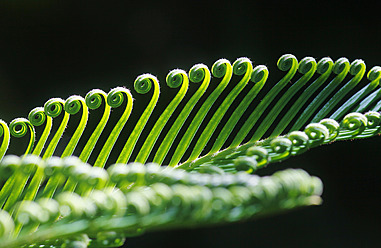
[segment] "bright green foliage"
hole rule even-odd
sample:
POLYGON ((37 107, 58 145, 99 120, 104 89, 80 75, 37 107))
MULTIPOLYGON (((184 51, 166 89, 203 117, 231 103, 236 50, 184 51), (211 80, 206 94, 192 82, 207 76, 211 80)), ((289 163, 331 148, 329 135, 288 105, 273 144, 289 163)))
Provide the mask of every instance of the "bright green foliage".
POLYGON ((334 63, 330 58, 323 58, 317 63, 313 57, 307 57, 298 62, 294 56, 287 54, 278 59, 278 68, 287 74, 262 97, 269 73, 264 65, 253 66, 249 58, 239 58, 232 64, 226 59, 217 60, 210 72, 206 65, 198 64, 190 68, 189 77, 185 71, 177 69, 170 72, 166 80, 169 87, 179 89, 174 99, 166 103, 159 102, 160 89, 158 79, 150 74, 140 75, 133 84, 137 93, 151 95, 151 99, 141 116, 134 116, 133 109, 134 102, 130 91, 122 87, 113 88, 108 94, 98 89, 90 91, 85 98, 73 95, 66 100, 53 98, 29 113, 29 120, 19 117, 8 124, 0 119, 0 247, 16 247, 32 245, 31 247, 115 247, 122 246, 125 238, 160 229, 216 224, 248 219, 301 206, 321 204, 322 182, 301 170, 285 170, 263 178, 250 174, 267 165, 305 152, 310 148, 340 140, 371 137, 380 134, 381 122, 380 115, 381 101, 378 86, 381 75, 381 67, 373 67, 367 75, 370 82, 360 90, 356 90, 366 72, 363 60, 355 60, 351 65, 347 59, 341 58, 334 63), (124 109, 98 154, 92 153, 110 119, 115 119, 111 110, 119 107, 124 109), (100 120, 83 147, 76 147, 83 135, 91 111, 103 111, 100 120), (72 115, 80 115, 76 129, 59 157, 56 150, 72 115), (6 154, 10 142, 26 135, 29 139, 26 150, 21 157, 6 154), (127 138, 120 135, 130 117, 139 119, 127 138), (206 96, 210 82, 220 78, 220 83, 206 96), (200 83, 199 87, 192 96, 187 96, 188 87, 196 87, 191 83, 200 83), (155 113, 155 106, 159 103, 167 107, 159 113, 155 113), (116 161, 109 161, 110 153, 116 151, 119 156, 116 161), (35 127, 45 125, 42 134, 36 134, 35 127), (125 143, 121 150, 115 144, 120 139, 125 143), (144 131, 149 135, 138 143, 144 131), (229 86, 237 77, 241 77, 234 86, 229 86), (92 156, 95 162, 92 166, 87 163, 92 156), (80 158, 71 156, 77 150, 80 158), (151 128, 145 131, 148 122, 151 128))

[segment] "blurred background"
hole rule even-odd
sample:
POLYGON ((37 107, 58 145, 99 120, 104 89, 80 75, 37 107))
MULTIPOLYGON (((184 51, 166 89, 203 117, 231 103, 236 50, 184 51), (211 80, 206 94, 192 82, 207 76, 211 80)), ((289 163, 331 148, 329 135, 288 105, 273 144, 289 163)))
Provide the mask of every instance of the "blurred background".
MULTIPOLYGON (((31 109, 43 105, 50 97, 60 97, 64 99, 73 94, 85 96, 90 89, 99 88, 107 92, 118 85, 133 89, 133 82, 138 75, 149 72, 155 75, 163 82, 169 70, 177 68, 187 70, 196 63, 204 63, 210 67, 218 58, 225 58, 231 61, 243 56, 250 58, 255 64, 265 64, 270 70, 269 82, 276 82, 283 74, 276 69, 277 58, 286 53, 293 53, 299 60, 308 55, 318 59, 328 56, 335 60, 345 55, 350 61, 359 58, 364 59, 368 68, 381 64, 380 11, 370 3, 348 3, 312 1, 295 2, 261 1, 221 1, 192 1, 188 3, 153 1, 129 1, 94 3, 54 1, 1 1, 0 6, 0 118, 8 122, 17 117, 26 117, 31 109)), ((252 247, 379 247, 379 234, 381 230, 381 219, 379 199, 381 192, 379 145, 381 141, 379 136, 371 139, 342 142, 317 148, 279 164, 271 165, 260 173, 264 175, 283 168, 303 168, 313 175, 319 176, 324 184, 323 205, 294 211, 288 213, 247 222, 213 227, 150 233, 126 240, 126 247, 252 247)), ((135 99, 143 98, 133 92, 135 99)), ((163 91, 168 89, 162 82, 163 91)))

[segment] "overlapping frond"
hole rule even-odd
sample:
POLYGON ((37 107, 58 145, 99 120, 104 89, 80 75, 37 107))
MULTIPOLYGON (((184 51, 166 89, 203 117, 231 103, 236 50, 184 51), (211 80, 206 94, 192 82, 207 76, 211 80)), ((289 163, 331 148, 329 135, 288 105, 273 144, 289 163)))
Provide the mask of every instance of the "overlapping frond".
POLYGON ((171 71, 166 78, 167 86, 180 89, 170 102, 159 102, 160 86, 157 78, 150 74, 142 74, 134 82, 134 91, 151 97, 142 114, 135 115, 133 106, 137 104, 129 90, 123 87, 114 88, 108 94, 98 88, 91 91, 84 97, 74 95, 65 100, 54 98, 47 101, 44 106, 33 109, 27 118, 17 118, 8 124, 0 119, 0 177, 1 181, 0 200, 0 246, 11 247, 35 243, 56 246, 74 242, 97 247, 104 245, 115 246, 122 244, 123 237, 136 234, 145 230, 234 221, 294 207, 320 203, 321 181, 301 171, 286 171, 262 178, 249 174, 266 165, 304 152, 311 148, 338 140, 364 138, 379 135, 381 126, 380 112, 381 96, 378 86, 381 76, 381 67, 373 67, 367 74, 368 82, 361 86, 367 68, 362 60, 349 61, 344 57, 334 62, 327 57, 317 62, 310 56, 299 61, 288 53, 280 58, 277 65, 286 74, 270 88, 267 82, 269 71, 265 65, 254 66, 248 58, 239 58, 232 65, 227 59, 219 59, 210 69, 204 64, 193 65, 188 74, 179 68, 171 71), (101 111, 100 119, 83 147, 78 147, 92 111, 101 111), (23 136, 29 137, 25 150, 20 157, 6 154, 10 143, 23 136), (68 139, 61 154, 57 150, 73 115, 79 115, 76 129, 68 139), (106 128, 112 129, 98 153, 93 152, 106 128), (121 134, 131 119, 138 120, 126 136, 121 134), (191 96, 187 95, 188 87, 196 87, 192 83, 199 83, 198 87, 191 96), (112 108, 124 108, 119 117, 113 115, 112 108), (35 127, 45 125, 41 133, 36 133, 35 127), (109 159, 112 152, 118 154, 117 160, 109 159), (155 112, 157 104, 167 106, 155 112), (95 162, 91 166, 87 163, 92 156, 95 162), (109 122, 118 118, 111 128, 109 122), (116 146, 116 141, 121 141, 124 145, 116 146), (217 86, 209 84, 219 80, 217 86), (78 158, 72 156, 76 151, 78 158), (269 88, 267 92, 260 91, 269 88))

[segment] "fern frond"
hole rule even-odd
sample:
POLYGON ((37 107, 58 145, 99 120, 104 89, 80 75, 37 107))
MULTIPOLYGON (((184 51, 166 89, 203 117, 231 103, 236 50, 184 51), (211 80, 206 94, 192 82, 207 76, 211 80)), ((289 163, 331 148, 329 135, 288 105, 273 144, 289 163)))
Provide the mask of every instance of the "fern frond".
MULTIPOLYGON (((89 237, 84 242, 91 247, 112 247, 123 244, 124 237, 147 231, 180 227, 207 225, 242 220, 303 206, 319 204, 322 187, 321 181, 301 170, 285 170, 263 178, 245 173, 231 174, 208 174, 192 173, 169 167, 162 167, 153 163, 145 165, 136 162, 128 164, 115 164, 107 170, 89 165, 72 156, 62 159, 54 157, 46 161, 32 155, 25 156, 22 160, 18 156, 7 155, 0 165, 1 170, 21 178, 29 177, 36 168, 44 168, 47 175, 62 174, 66 179, 71 178, 78 186, 75 191, 63 191, 56 194, 55 199, 41 197, 34 201, 23 200, 9 210, 6 205, 0 213, 1 239, 0 247, 17 247, 27 244, 52 244, 58 247, 69 240, 77 242, 76 237, 85 234, 89 237), (120 242, 115 243, 116 235, 120 242)), ((13 189, 8 192, 10 198, 21 191, 13 189)), ((7 179, 1 176, 2 181, 7 179)))
POLYGON ((267 92, 260 92, 266 87, 269 71, 265 65, 253 66, 249 58, 239 58, 232 64, 226 59, 217 60, 210 71, 206 65, 198 64, 190 68, 189 75, 181 69, 172 70, 165 79, 169 88, 180 88, 171 102, 161 102, 159 81, 154 75, 142 74, 134 82, 135 92, 152 97, 143 113, 136 117, 133 111, 134 102, 131 92, 123 87, 116 87, 107 94, 99 89, 92 90, 84 97, 72 96, 65 100, 54 98, 47 101, 44 106, 33 109, 27 118, 17 118, 8 125, 0 119, 0 207, 0 247, 15 247, 32 243, 56 246, 74 244, 95 247, 104 245, 115 246, 122 244, 123 237, 157 229, 235 221, 295 207, 320 203, 321 181, 299 170, 279 172, 270 177, 260 178, 250 174, 270 163, 277 162, 302 153, 313 147, 341 140, 371 137, 380 134, 381 123, 379 111, 381 107, 380 92, 377 88, 381 77, 381 67, 375 66, 366 74, 370 82, 361 89, 357 89, 366 71, 365 62, 356 60, 350 64, 346 58, 340 58, 334 63, 328 56, 317 62, 310 56, 299 61, 288 53, 280 58, 277 65, 286 74, 267 92), (100 120, 83 147, 77 147, 85 131, 91 111, 100 111, 100 120), (25 151, 16 156, 5 155, 10 143, 15 141, 13 137, 30 137, 25 151), (57 150, 67 126, 74 125, 70 118, 77 114, 78 124, 60 155, 57 150), (127 137, 121 134, 132 118, 138 120, 127 137), (115 117, 111 110, 115 108, 124 108, 115 125, 108 125, 115 117), (186 95, 193 82, 201 84, 192 96, 186 95), (104 144, 97 144, 106 129, 112 129, 104 144), (158 104, 166 106, 159 114, 155 109, 158 104), (44 125, 42 133, 36 134, 35 127, 44 125), (109 159, 112 152, 118 154, 117 160, 109 159), (219 79, 219 84, 213 88, 210 83, 219 79), (101 146, 100 153, 93 153, 97 145, 101 146), (116 144, 118 140, 124 143, 121 149, 116 144), (95 161, 91 166, 87 163, 91 157, 95 161), (80 154, 76 159, 72 154, 80 154))

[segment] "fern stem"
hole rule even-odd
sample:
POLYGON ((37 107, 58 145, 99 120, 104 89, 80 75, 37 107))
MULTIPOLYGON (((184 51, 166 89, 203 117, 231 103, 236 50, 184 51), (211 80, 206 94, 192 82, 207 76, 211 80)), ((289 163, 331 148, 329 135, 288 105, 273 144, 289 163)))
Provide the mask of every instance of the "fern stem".
POLYGON ((27 134, 29 129, 30 136, 28 145, 25 152, 22 154, 30 154, 32 151, 34 145, 35 139, 35 130, 33 126, 27 119, 23 118, 16 118, 9 124, 10 133, 13 137, 20 138, 24 136, 27 134))
POLYGON ((46 122, 44 130, 39 140, 32 153, 34 155, 40 156, 40 155, 52 128, 52 118, 46 115, 43 108, 41 107, 37 107, 30 112, 28 118, 32 125, 37 126, 39 126, 46 122))
POLYGON ((307 88, 295 102, 285 115, 283 116, 281 120, 275 128, 270 136, 271 137, 279 136, 284 130, 287 126, 297 114, 298 112, 309 99, 318 88, 327 80, 331 73, 333 66, 333 61, 327 57, 322 59, 318 63, 317 68, 317 72, 321 75, 307 88))
POLYGON ((35 156, 29 156, 23 158, 20 165, 19 170, 15 171, 15 177, 14 181, 15 181, 12 188, 12 191, 7 200, 3 208, 5 210, 9 212, 14 206, 23 192, 24 189, 27 184, 27 182, 31 175, 35 173, 40 162, 39 158, 35 156))
POLYGON ((71 156, 84 130, 86 126, 88 118, 88 107, 87 107, 84 99, 80 96, 77 96, 73 95, 75 96, 70 96, 65 102, 65 111, 72 115, 76 114, 77 113, 82 109, 82 113, 80 121, 68 144, 67 143, 66 147, 61 156, 63 158, 69 156, 71 156))
POLYGON ((134 83, 134 89, 140 94, 144 94, 148 93, 151 88, 153 83, 153 94, 151 99, 137 123, 130 135, 119 156, 116 163, 127 163, 135 147, 137 141, 141 134, 141 133, 145 126, 152 112, 155 107, 159 97, 160 91, 160 87, 158 81, 156 77, 150 74, 144 74, 139 76, 138 76, 134 83))
POLYGON ((340 89, 320 110, 315 116, 312 120, 311 122, 317 122, 324 118, 328 115, 330 111, 334 109, 344 96, 345 96, 359 83, 363 76, 365 72, 366 68, 364 61, 360 60, 356 60, 352 62, 349 73, 354 76, 351 80, 340 89))
POLYGON ((49 144, 42 158, 46 159, 52 156, 56 148, 59 141, 60 140, 69 120, 70 115, 66 112, 62 111, 64 107, 64 100, 63 100, 59 98, 52 98, 45 103, 44 108, 44 112, 45 112, 47 116, 54 118, 58 117, 62 112, 64 112, 64 115, 58 128, 55 134, 49 144))
POLYGON ((0 148, 0 161, 1 161, 5 154, 9 146, 10 138, 10 133, 9 129, 7 125, 4 121, 0 119, 0 139, 2 136, 2 140, 0 148))
POLYGON ((270 90, 259 104, 248 118, 239 131, 233 141, 229 147, 236 147, 241 144, 251 129, 255 124, 266 109, 271 103, 274 99, 293 77, 298 69, 298 62, 294 55, 287 54, 282 56, 278 61, 277 65, 280 70, 284 71, 288 70, 287 74, 270 90))
MULTIPOLYGON (((250 142, 254 142, 260 140, 268 129, 272 124, 281 111, 291 99, 304 85, 314 74, 316 70, 316 61, 311 57, 305 57, 299 64, 298 69, 300 73, 305 74, 295 83, 294 83, 280 99, 269 113, 265 118, 256 131, 253 136, 250 140, 250 142)), ((269 136, 271 137, 275 137, 276 133, 275 136, 269 136)))
POLYGON ((255 84, 249 92, 240 103, 227 122, 224 126, 222 130, 214 143, 212 148, 209 153, 211 154, 219 151, 229 136, 239 120, 252 101, 253 101, 264 85, 268 77, 268 71, 267 67, 261 65, 255 67, 251 75, 251 81, 255 84))
MULTIPOLYGON (((85 100, 87 107, 91 109, 96 109, 100 107, 103 101, 105 104, 104 111, 102 117, 82 151, 79 157, 80 160, 86 163, 93 150, 95 145, 99 138, 108 120, 110 115, 110 111, 111 107, 107 103, 107 97, 106 93, 98 89, 91 90, 86 96, 85 100)), ((76 186, 76 182, 74 182, 73 178, 68 178, 68 179, 64 187, 64 191, 72 192, 76 186)))
POLYGON ((344 79, 348 73, 350 69, 349 61, 345 58, 340 58, 334 63, 333 72, 338 75, 321 91, 313 100, 298 118, 292 127, 290 131, 296 131, 301 129, 315 112, 330 95, 339 85, 344 79))
POLYGON ((206 65, 201 64, 197 64, 192 67, 189 72, 189 77, 190 81, 198 83, 202 80, 201 86, 199 88, 194 94, 184 107, 181 112, 161 143, 157 151, 153 160, 154 163, 162 164, 162 163, 170 148, 174 140, 177 136, 180 129, 183 125, 190 113, 193 109, 196 104, 206 90, 210 82, 210 72, 206 65))
MULTIPOLYGON (((65 102, 64 108, 66 113, 73 115, 78 113, 82 109, 81 119, 73 135, 62 154, 60 158, 70 157, 73 152, 80 138, 87 123, 88 115, 88 109, 86 105, 85 101, 82 97, 74 95, 68 98, 65 102)), ((44 198, 51 198, 58 186, 62 184, 65 179, 62 175, 56 174, 49 178, 44 189, 43 194, 44 198)))
POLYGON ((87 142, 80 155, 79 154, 79 159, 84 162, 87 162, 105 126, 106 125, 110 115, 111 109, 110 105, 107 104, 106 99, 107 101, 107 96, 105 92, 101 90, 97 89, 96 89, 89 91, 85 98, 86 103, 87 107, 93 110, 99 108, 101 105, 103 101, 105 105, 104 109, 103 114, 99 122, 88 141, 87 142))
MULTIPOLYGON (((378 89, 375 91, 359 103, 352 111, 354 112, 358 112, 362 113, 369 109, 372 109, 371 106, 373 104, 377 101, 381 99, 381 89, 378 89)), ((376 111, 378 110, 374 110, 372 111, 376 111)))
POLYGON ((237 85, 233 89, 224 100, 216 111, 204 130, 200 136, 188 160, 193 160, 197 158, 201 153, 212 135, 217 127, 219 123, 234 100, 243 89, 246 85, 250 79, 253 69, 251 61, 247 58, 238 58, 233 64, 233 73, 237 75, 243 75, 243 77, 237 85))
POLYGON ((220 59, 213 64, 212 71, 213 76, 220 78, 223 77, 221 81, 217 87, 209 96, 200 108, 196 115, 189 126, 176 149, 173 155, 169 164, 171 166, 177 165, 188 148, 202 122, 209 111, 211 107, 218 97, 226 87, 230 80, 232 76, 232 67, 229 61, 225 59, 220 59))
POLYGON ((117 123, 114 127, 102 149, 98 156, 98 157, 93 166, 95 167, 99 167, 103 168, 115 143, 121 132, 131 113, 133 105, 133 101, 132 96, 129 90, 121 87, 113 88, 109 93, 107 97, 107 103, 112 107, 118 107, 122 104, 125 99, 127 102, 125 109, 122 115, 117 123), (127 99, 122 95, 125 94, 127 99))
POLYGON ((146 139, 137 156, 135 160, 136 162, 145 163, 155 143, 163 128, 172 114, 180 103, 184 97, 188 89, 189 80, 185 71, 176 69, 170 72, 167 76, 167 85, 172 88, 178 88, 181 84, 181 88, 174 98, 160 116, 146 139))
MULTIPOLYGON (((29 119, 31 123, 35 126, 39 126, 46 122, 44 130, 32 154, 35 155, 40 156, 40 155, 52 128, 52 117, 46 115, 43 107, 37 107, 29 113, 28 119, 29 119)), ((43 168, 42 166, 38 166, 37 169, 29 183, 27 189, 24 191, 26 192, 23 200, 33 200, 37 193, 41 183, 44 177, 43 168)))
POLYGON ((369 71, 367 76, 370 81, 371 79, 371 81, 368 85, 364 87, 355 94, 343 104, 328 118, 332 119, 336 119, 335 120, 342 118, 345 114, 347 114, 351 108, 361 100, 367 96, 368 96, 370 92, 374 90, 378 85, 381 77, 381 67, 377 66, 375 67, 374 67, 369 71))

